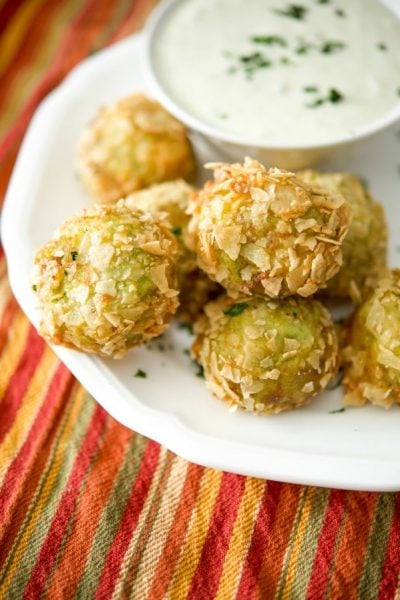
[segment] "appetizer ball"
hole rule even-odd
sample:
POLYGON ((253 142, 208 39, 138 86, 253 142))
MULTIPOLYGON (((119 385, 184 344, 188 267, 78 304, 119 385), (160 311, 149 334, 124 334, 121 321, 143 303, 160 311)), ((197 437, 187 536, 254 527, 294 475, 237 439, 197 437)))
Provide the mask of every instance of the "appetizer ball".
POLYGON ((112 203, 132 192, 155 183, 180 178, 188 179, 193 175, 195 168, 193 151, 184 126, 174 118, 159 104, 140 94, 136 94, 103 107, 93 121, 87 125, 81 136, 78 148, 77 170, 87 191, 99 203, 112 203))
POLYGON ((209 302, 214 299, 222 293, 223 288, 209 278, 204 272, 197 268, 189 273, 182 279, 179 297, 179 307, 176 316, 179 321, 190 324, 194 323, 200 316, 203 312, 205 305, 209 302))
POLYGON ((122 202, 114 206, 106 207, 96 206, 68 220, 59 228, 54 237, 37 252, 34 263, 32 283, 40 301, 41 321, 40 332, 50 343, 59 344, 108 357, 120 358, 131 348, 161 334, 167 327, 178 306, 178 295, 176 269, 178 250, 177 242, 163 221, 159 221, 150 214, 128 209, 122 202))
POLYGON ((343 243, 343 266, 335 276, 329 281, 326 289, 323 293, 333 299, 345 300, 350 298, 356 303, 360 302, 373 288, 377 279, 386 267, 387 241, 387 228, 383 207, 371 197, 359 179, 349 174, 343 173, 331 173, 323 174, 309 170, 296 174, 301 180, 315 187, 319 187, 332 194, 342 194, 350 206, 352 214, 352 221, 348 233, 343 243))
POLYGON ((205 307, 205 315, 196 326, 197 337, 192 349, 194 358, 203 366, 207 386, 212 393, 232 406, 256 413, 277 413, 304 405, 329 383, 335 375, 338 361, 338 348, 334 327, 328 311, 315 299, 288 298, 281 301, 242 296, 235 300, 225 295, 205 307))
POLYGON ((179 247, 178 276, 181 282, 184 278, 185 274, 190 272, 197 268, 197 263, 195 254, 187 248, 183 241, 190 217, 186 212, 188 208, 189 198, 194 189, 183 180, 177 180, 154 185, 146 189, 134 193, 128 196, 125 200, 126 205, 130 208, 136 208, 145 212, 158 213, 164 213, 178 242, 179 247))
POLYGON ((272 298, 289 296, 296 294, 307 298, 326 285, 327 281, 337 273, 342 263, 342 242, 348 230, 350 219, 349 207, 341 195, 332 195, 309 186, 290 173, 275 168, 267 170, 257 161, 246 158, 244 164, 231 164, 217 163, 205 165, 214 170, 214 182, 208 182, 193 201, 190 209, 193 216, 189 226, 192 245, 198 255, 199 266, 212 278, 232 293, 255 294, 272 298))
POLYGON ((344 382, 346 393, 344 401, 350 405, 359 406, 367 402, 388 408, 394 403, 400 404, 400 269, 385 273, 377 283, 375 292, 358 308, 349 331, 348 344, 344 352, 344 358, 346 365, 346 371, 344 382))

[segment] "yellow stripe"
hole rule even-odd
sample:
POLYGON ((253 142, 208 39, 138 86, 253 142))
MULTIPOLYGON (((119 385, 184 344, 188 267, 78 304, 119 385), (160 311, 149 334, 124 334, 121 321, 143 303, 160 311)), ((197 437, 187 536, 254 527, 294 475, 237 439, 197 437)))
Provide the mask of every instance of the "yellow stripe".
POLYGON ((223 600, 236 597, 236 591, 240 580, 241 572, 238 566, 243 564, 246 557, 250 545, 255 523, 264 491, 266 483, 260 479, 246 478, 244 494, 238 512, 228 550, 225 560, 217 594, 214 600, 223 600))
MULTIPOLYGON (((152 578, 162 552, 179 503, 182 489, 185 482, 185 478, 188 467, 188 462, 176 456, 167 480, 163 485, 162 499, 155 520, 163 527, 152 527, 146 540, 146 544, 136 573, 134 577, 132 589, 129 590, 129 597, 136 598, 146 598, 152 578)), ((125 556, 130 557, 135 553, 135 547, 143 534, 143 530, 148 524, 142 516, 146 517, 152 505, 154 493, 160 484, 158 480, 151 491, 151 497, 147 500, 138 525, 127 552, 125 556)), ((117 600, 123 597, 123 581, 121 577, 113 593, 113 600, 117 600)))
MULTIPOLYGON (((35 371, 27 389, 20 407, 10 430, 5 437, 0 447, 1 465, 1 470, 5 474, 9 464, 18 453, 30 431, 31 426, 34 421, 41 406, 43 399, 47 392, 48 384, 59 364, 58 361, 52 351, 46 347, 45 351, 35 371)), ((4 476, 0 478, 0 486, 4 476)))
POLYGON ((38 10, 38 8, 43 2, 43 0, 30 0, 30 2, 23 2, 14 17, 5 30, 1 37, 0 52, 0 75, 5 71, 16 53, 23 42, 23 39, 35 14, 38 10))
POLYGON ((0 411, 1 409, 1 401, 11 377, 15 371, 26 344, 27 335, 30 327, 30 325, 24 314, 20 311, 18 311, 9 330, 7 340, 0 357, 0 411))
POLYGON ((304 503, 300 517, 299 524, 293 541, 289 546, 291 549, 291 554, 287 568, 287 574, 280 597, 285 598, 289 598, 295 578, 296 571, 301 549, 303 538, 309 522, 314 498, 317 488, 311 487, 306 490, 307 496, 304 503))
MULTIPOLYGON (((41 541, 38 534, 38 525, 51 502, 51 498, 54 493, 54 486, 56 478, 59 474, 60 470, 65 454, 72 453, 69 457, 69 468, 71 469, 73 465, 74 454, 77 452, 77 448, 72 452, 69 443, 71 433, 76 425, 78 417, 85 399, 85 390, 79 386, 76 387, 75 398, 70 397, 70 403, 71 409, 64 426, 64 430, 57 444, 52 466, 46 476, 46 480, 42 489, 38 486, 37 494, 41 495, 38 501, 36 494, 33 500, 36 505, 33 511, 29 516, 29 521, 19 541, 11 563, 6 570, 6 575, 0 586, 0 597, 5 597, 11 583, 18 572, 22 563, 23 557, 30 543, 35 531, 35 545, 36 549, 40 548, 41 541)), ((43 523, 40 529, 42 533, 42 537, 47 534, 48 529, 43 523)), ((64 469, 63 475, 64 479, 68 476, 68 472, 64 469)))
POLYGON ((204 472, 201 484, 198 499, 189 525, 188 530, 175 571, 167 596, 173 600, 186 597, 200 557, 201 553, 209 528, 209 524, 220 487, 222 472, 209 469, 204 472))
POLYGON ((41 77, 48 69, 59 47, 66 28, 74 17, 76 12, 81 9, 82 4, 81 0, 74 0, 66 3, 60 2, 53 14, 46 31, 44 31, 36 54, 27 65, 21 65, 15 77, 6 91, 7 95, 7 101, 4 105, 0 113, 0 136, 7 131, 19 113, 22 106, 29 97, 38 84, 41 77))

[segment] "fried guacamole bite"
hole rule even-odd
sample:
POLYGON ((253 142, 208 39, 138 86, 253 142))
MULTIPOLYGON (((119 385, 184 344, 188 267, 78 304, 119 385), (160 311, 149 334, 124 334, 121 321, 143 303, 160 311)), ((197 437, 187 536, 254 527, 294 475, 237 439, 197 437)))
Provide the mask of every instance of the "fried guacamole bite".
POLYGON ((333 323, 327 310, 315 299, 306 300, 295 297, 282 300, 266 300, 262 298, 242 296, 235 300, 225 295, 205 307, 205 314, 195 326, 197 336, 192 349, 193 356, 202 365, 208 390, 231 406, 258 414, 277 413, 299 407, 309 402, 319 391, 323 390, 336 373, 338 361, 338 347, 333 323))
POLYGON ((133 193, 126 197, 125 202, 128 207, 134 209, 139 209, 145 212, 158 213, 163 213, 167 219, 170 225, 171 231, 175 236, 179 247, 178 274, 180 282, 184 279, 185 275, 193 271, 197 268, 197 262, 195 254, 189 250, 184 242, 185 232, 187 228, 190 218, 187 212, 190 195, 194 192, 194 188, 182 180, 178 180, 154 185, 148 188, 133 193))
POLYGON ((274 168, 268 170, 257 161, 246 158, 243 164, 212 163, 206 166, 214 171, 214 181, 208 182, 191 203, 192 220, 189 225, 189 239, 198 256, 199 266, 212 278, 232 293, 255 294, 269 298, 285 297, 297 294, 304 297, 310 296, 325 286, 327 281, 334 276, 342 265, 342 244, 350 223, 349 207, 341 195, 333 194, 311 187, 289 172, 274 168))
POLYGON ((300 179, 308 184, 325 190, 334 194, 341 194, 349 204, 352 214, 352 219, 348 234, 343 241, 343 265, 337 274, 328 281, 327 287, 322 293, 327 297, 334 300, 351 300, 358 305, 373 289, 376 282, 386 267, 387 243, 387 228, 383 206, 373 199, 359 179, 347 173, 318 173, 317 171, 307 170, 296 174, 300 179))
POLYGON ((385 273, 376 284, 376 288, 373 294, 357 309, 348 333, 348 345, 344 351, 344 358, 346 369, 344 380, 345 393, 344 402, 349 405, 356 406, 361 406, 367 402, 387 408, 396 403, 400 405, 400 269, 385 273))
POLYGON ((122 201, 115 205, 106 207, 96 206, 66 221, 56 232, 53 238, 39 249, 35 257, 32 278, 32 286, 38 297, 41 316, 40 332, 50 343, 59 344, 106 357, 120 358, 130 349, 162 333, 168 326, 178 306, 177 268, 178 246, 174 236, 165 223, 148 213, 127 208, 122 201))
POLYGON ((171 115, 158 103, 141 94, 135 94, 102 107, 96 116, 84 129, 79 140, 76 167, 82 183, 95 202, 104 203, 112 203, 132 192, 155 183, 181 178, 190 179, 195 171, 195 161, 193 151, 184 126, 171 115))

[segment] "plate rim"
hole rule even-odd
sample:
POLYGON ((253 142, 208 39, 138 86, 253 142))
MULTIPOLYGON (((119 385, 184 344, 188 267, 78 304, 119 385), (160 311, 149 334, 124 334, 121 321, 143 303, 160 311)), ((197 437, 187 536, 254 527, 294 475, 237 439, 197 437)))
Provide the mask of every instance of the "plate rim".
MULTIPOLYGON (((381 491, 400 491, 400 464, 395 461, 357 457, 332 456, 328 454, 263 446, 250 445, 197 431, 188 425, 178 416, 146 405, 133 393, 129 391, 129 403, 126 396, 127 390, 112 372, 104 373, 105 367, 100 358, 51 344, 53 351, 95 399, 112 417, 129 428, 158 442, 185 459, 204 466, 249 476, 297 484, 356 490, 381 491), (297 474, 296 464, 301 463, 301 469, 297 474), (89 374, 96 369, 96 378, 89 374), (255 452, 258 459, 254 465, 255 452)), ((116 54, 130 46, 136 46, 139 55, 144 33, 139 32, 89 57, 75 67, 57 88, 52 91, 39 105, 26 132, 10 181, 3 206, 1 225, 1 236, 8 267, 8 277, 13 294, 30 321, 36 328, 37 320, 25 279, 18 277, 18 256, 19 236, 15 236, 15 226, 21 224, 20 217, 24 207, 24 199, 29 191, 29 183, 35 175, 31 167, 32 161, 40 148, 46 147, 46 137, 41 129, 45 126, 51 129, 51 123, 57 116, 57 108, 64 103, 86 71, 97 67, 105 55, 116 54)))

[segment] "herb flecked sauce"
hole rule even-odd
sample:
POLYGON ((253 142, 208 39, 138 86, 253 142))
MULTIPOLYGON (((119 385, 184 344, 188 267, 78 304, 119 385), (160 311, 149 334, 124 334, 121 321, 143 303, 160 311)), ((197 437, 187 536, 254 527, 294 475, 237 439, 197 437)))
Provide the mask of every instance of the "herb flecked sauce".
POLYGON ((255 142, 318 143, 353 134, 391 111, 400 101, 400 20, 378 0, 304 0, 299 4, 279 0, 186 0, 178 3, 160 27, 154 49, 155 64, 158 76, 169 95, 188 112, 214 126, 255 142))

